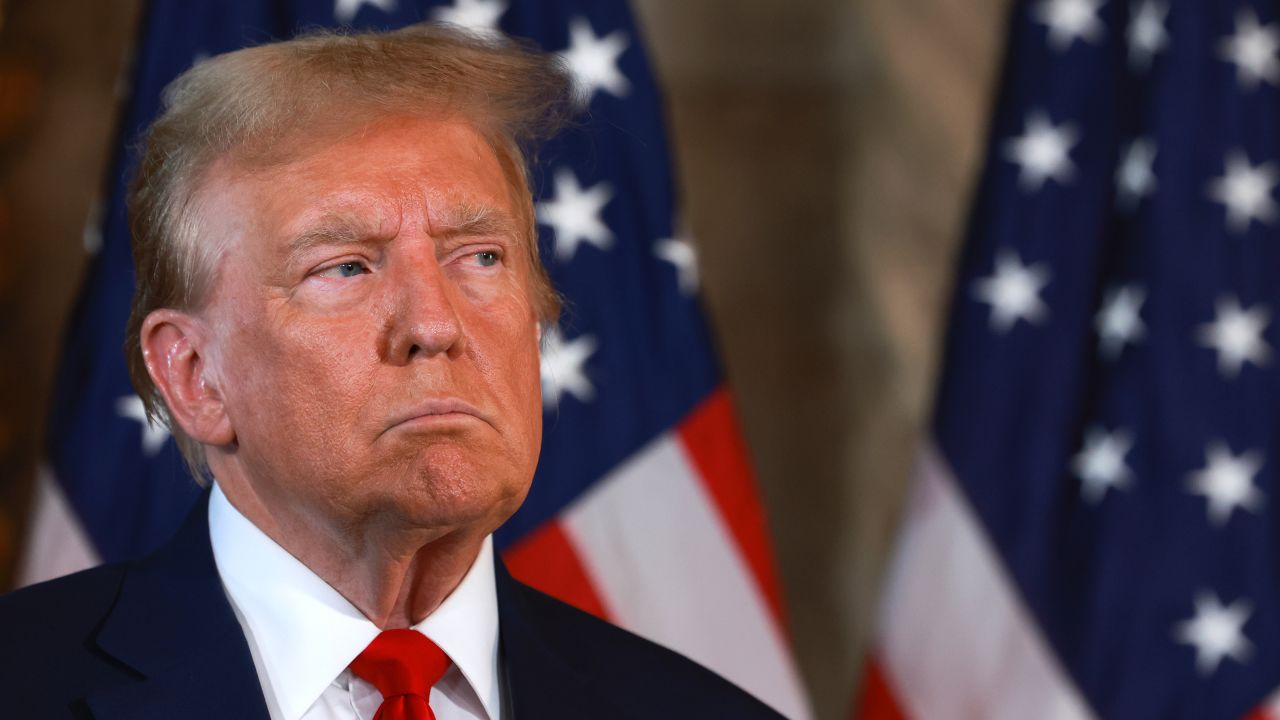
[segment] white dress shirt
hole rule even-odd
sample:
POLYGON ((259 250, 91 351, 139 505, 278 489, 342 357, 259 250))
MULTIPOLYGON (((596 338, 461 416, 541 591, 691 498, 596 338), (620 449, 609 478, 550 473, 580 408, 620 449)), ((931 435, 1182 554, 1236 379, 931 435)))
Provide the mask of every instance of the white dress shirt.
MULTIPOLYGON (((377 636, 381 630, 333 588, 256 527, 231 504, 215 483, 209 506, 209 524, 215 562, 231 604, 244 631, 272 720, 371 720, 383 700, 376 687, 352 674, 347 665, 377 636)), ((414 627, 450 656, 454 664, 431 691, 429 702, 438 720, 502 720, 503 691, 499 658, 499 634, 492 538, 486 538, 473 565, 459 585, 432 614, 414 627)))

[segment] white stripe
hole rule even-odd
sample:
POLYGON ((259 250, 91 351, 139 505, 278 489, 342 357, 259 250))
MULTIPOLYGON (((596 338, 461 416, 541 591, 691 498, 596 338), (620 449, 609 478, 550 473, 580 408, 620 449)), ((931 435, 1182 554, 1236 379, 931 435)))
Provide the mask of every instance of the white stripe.
POLYGON ((1259 713, 1261 717, 1268 718, 1272 720, 1280 720, 1280 690, 1275 690, 1264 702, 1259 709, 1259 713))
POLYGON ((1095 716, 1060 665, 1022 603, 988 539, 939 454, 930 445, 921 452, 914 492, 882 600, 880 651, 886 674, 902 709, 911 717, 931 720, 957 718, 1076 720, 1095 716))
POLYGON ((18 574, 18 586, 25 586, 88 568, 101 563, 99 558, 61 488, 48 467, 41 466, 38 474, 30 527, 18 574))
POLYGON ((689 657, 752 693, 781 713, 797 720, 812 716, 786 644, 742 556, 678 440, 670 432, 642 450, 608 476, 562 515, 563 526, 603 601, 621 626, 689 657))

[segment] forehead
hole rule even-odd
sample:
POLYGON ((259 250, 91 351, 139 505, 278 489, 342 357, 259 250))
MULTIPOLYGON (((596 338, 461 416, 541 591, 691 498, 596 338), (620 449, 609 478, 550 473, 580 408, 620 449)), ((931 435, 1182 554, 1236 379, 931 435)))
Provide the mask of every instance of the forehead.
POLYGON ((289 160, 261 168, 228 160, 214 164, 205 187, 215 205, 232 205, 218 209, 217 215, 225 217, 228 212, 243 219, 245 240, 259 239, 271 245, 337 219, 366 232, 393 234, 407 227, 430 231, 478 216, 515 218, 519 213, 518 192, 491 145, 471 124, 463 120, 395 117, 378 121, 336 138, 304 138, 289 160))

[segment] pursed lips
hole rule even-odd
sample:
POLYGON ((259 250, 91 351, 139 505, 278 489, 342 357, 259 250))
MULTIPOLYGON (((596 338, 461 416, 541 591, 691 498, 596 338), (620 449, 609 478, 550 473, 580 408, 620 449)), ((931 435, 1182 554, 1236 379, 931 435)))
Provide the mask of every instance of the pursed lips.
POLYGON ((388 426, 388 430, 401 425, 421 418, 440 417, 455 415, 471 416, 488 424, 492 425, 491 420, 474 406, 458 398, 432 398, 424 401, 394 418, 393 422, 388 426))

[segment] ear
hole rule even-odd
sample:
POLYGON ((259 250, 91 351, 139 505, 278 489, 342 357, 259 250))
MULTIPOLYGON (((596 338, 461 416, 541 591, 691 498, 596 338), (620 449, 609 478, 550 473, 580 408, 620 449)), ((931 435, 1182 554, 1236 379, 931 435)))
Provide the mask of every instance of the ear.
POLYGON ((235 437, 222 397, 208 365, 208 335, 204 322, 189 314, 171 309, 160 309, 149 314, 141 326, 140 339, 143 356, 150 376, 166 402, 172 421, 180 426, 192 439, 205 445, 226 445, 232 443, 235 437))

